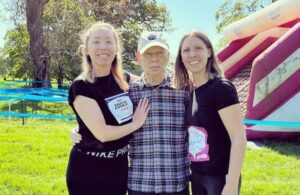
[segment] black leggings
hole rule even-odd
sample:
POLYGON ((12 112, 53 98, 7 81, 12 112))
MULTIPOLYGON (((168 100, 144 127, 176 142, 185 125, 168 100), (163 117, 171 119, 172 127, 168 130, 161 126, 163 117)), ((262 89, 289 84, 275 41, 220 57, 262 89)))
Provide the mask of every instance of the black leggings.
MULTIPOLYGON (((191 181, 192 187, 192 194, 195 195, 221 195, 221 194, 226 182, 226 176, 212 176, 202 175, 194 172, 192 175, 191 181)), ((241 181, 241 177, 240 177, 238 189, 238 194, 240 190, 241 181)))
POLYGON ((68 190, 70 195, 98 195, 102 194, 109 195, 126 195, 127 185, 128 159, 126 154, 121 157, 108 159, 109 158, 100 158, 92 156, 87 155, 82 152, 77 151, 76 149, 72 149, 70 156, 66 177, 68 190))

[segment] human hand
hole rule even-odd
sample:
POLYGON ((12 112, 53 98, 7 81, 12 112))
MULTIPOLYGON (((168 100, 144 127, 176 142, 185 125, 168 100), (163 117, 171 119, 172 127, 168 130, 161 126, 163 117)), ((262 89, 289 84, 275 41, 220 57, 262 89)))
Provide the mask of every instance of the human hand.
POLYGON ((235 187, 231 185, 230 186, 227 182, 227 184, 225 184, 224 189, 223 187, 222 194, 220 195, 238 195, 238 191, 237 187, 235 187))
POLYGON ((139 100, 138 106, 137 107, 132 118, 132 122, 134 125, 134 129, 139 129, 144 123, 146 119, 150 108, 149 105, 148 100, 145 96, 145 98, 139 100))
POLYGON ((74 128, 70 131, 70 138, 73 146, 76 144, 80 143, 80 142, 82 139, 81 134, 78 133, 79 129, 78 127, 74 128))

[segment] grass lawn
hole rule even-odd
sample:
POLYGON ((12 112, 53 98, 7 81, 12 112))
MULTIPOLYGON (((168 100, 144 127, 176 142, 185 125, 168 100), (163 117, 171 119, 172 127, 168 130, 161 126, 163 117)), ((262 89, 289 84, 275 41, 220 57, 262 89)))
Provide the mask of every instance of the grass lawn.
POLYGON ((68 156, 71 145, 69 138, 69 130, 77 124, 74 122, 55 120, 52 121, 27 119, 25 125, 22 125, 21 119, 15 120, 9 122, 6 118, 1 118, 0 141, 0 194, 4 195, 31 194, 41 195, 44 194, 67 194, 65 182, 65 172, 68 160, 68 156))
MULTIPOLYGON (((47 194, 67 194, 65 182, 65 174, 69 152, 71 145, 69 138, 69 130, 77 124, 73 121, 27 119, 23 126, 21 119, 13 119, 9 122, 8 118, 0 117, 0 194, 5 195, 34 194, 38 195, 47 194)), ((264 146, 258 149, 248 148, 242 174, 243 176, 242 195, 269 195, 273 194, 280 195, 300 195, 300 144, 295 142, 291 143, 285 142, 263 142, 264 146)))
POLYGON ((242 190, 242 194, 249 195, 291 195, 300 195, 300 143, 295 143, 282 142, 276 141, 278 142, 263 142, 264 146, 258 149, 252 149, 248 147, 247 149, 245 161, 242 172, 243 178, 242 190))

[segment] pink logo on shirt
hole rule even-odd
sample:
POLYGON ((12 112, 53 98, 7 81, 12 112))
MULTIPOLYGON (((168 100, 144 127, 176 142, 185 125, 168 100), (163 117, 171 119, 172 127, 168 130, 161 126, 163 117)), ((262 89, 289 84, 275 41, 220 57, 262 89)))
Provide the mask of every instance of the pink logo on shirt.
POLYGON ((209 149, 209 145, 207 144, 207 140, 208 136, 207 131, 203 128, 201 127, 191 126, 188 128, 189 138, 189 159, 194 162, 207 161, 211 160, 210 159, 208 153, 209 149))

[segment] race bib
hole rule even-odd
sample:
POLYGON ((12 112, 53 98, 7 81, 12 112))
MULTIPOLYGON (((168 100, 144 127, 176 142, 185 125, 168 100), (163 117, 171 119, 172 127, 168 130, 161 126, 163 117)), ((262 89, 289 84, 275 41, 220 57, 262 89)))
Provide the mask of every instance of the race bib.
POLYGON ((208 161, 210 159, 208 153, 209 149, 209 145, 207 143, 207 135, 208 137, 206 130, 203 128, 201 127, 191 126, 188 128, 189 140, 189 159, 194 162, 204 161, 208 161))
POLYGON ((119 94, 115 96, 109 97, 105 99, 107 105, 110 111, 119 124, 120 124, 129 120, 132 119, 133 111, 133 104, 129 96, 128 92, 124 92, 126 93, 119 94))

